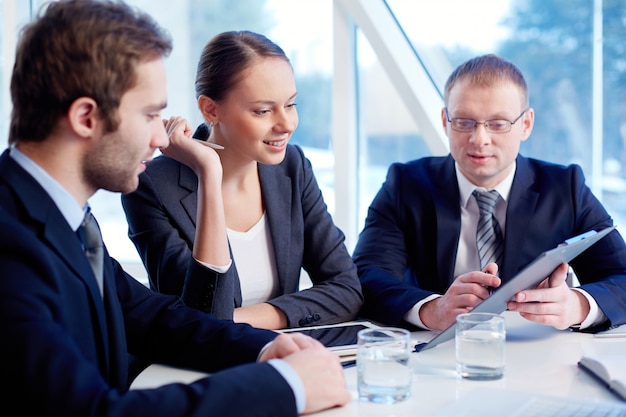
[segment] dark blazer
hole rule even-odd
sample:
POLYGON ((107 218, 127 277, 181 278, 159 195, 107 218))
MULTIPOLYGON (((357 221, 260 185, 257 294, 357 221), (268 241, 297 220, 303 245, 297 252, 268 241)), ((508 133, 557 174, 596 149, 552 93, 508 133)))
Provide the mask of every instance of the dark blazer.
MULTIPOLYGON (((344 235, 334 224, 315 179, 311 165, 298 146, 288 145, 284 161, 277 165, 258 165, 264 204, 271 234, 281 295, 268 301, 286 314, 289 327, 329 324, 351 320, 356 317, 362 304, 361 288, 353 261, 344 244, 344 235), (298 292, 302 267, 307 272, 313 284, 311 288, 298 292)), ((182 295, 187 304, 222 318, 232 318, 234 308, 241 306, 242 298, 240 284, 235 261, 226 274, 220 274, 194 261, 191 251, 194 243, 197 203, 197 178, 190 168, 168 157, 161 156, 154 159, 140 177, 140 184, 135 192, 121 197, 129 225, 129 237, 134 243, 148 271, 152 288, 161 292, 182 295)))
POLYGON ((100 294, 92 271, 77 237, 45 190, 5 152, 0 157, 0 331, 2 338, 0 345, 0 373, 5 382, 0 398, 4 408, 18 410, 20 414, 43 416, 209 416, 274 415, 291 416, 296 414, 295 400, 289 385, 269 363, 254 363, 262 347, 275 337, 275 333, 216 319, 184 305, 178 297, 155 293, 124 272, 119 264, 105 253, 104 274, 104 301, 100 294), (129 390, 128 363, 129 353, 144 360, 215 373, 190 385, 174 384, 155 390, 129 390))
MULTIPOLYGON (((461 226, 460 196, 453 159, 450 155, 446 157, 430 157, 406 163, 394 163, 389 169, 386 181, 370 205, 364 229, 361 233, 353 255, 359 272, 365 298, 364 314, 392 324, 399 324, 406 313, 420 300, 434 293, 443 294, 452 282, 461 226)), ((581 168, 575 165, 566 167, 518 156, 516 170, 508 202, 503 265, 500 265, 500 277, 506 282, 541 253, 574 236, 592 229, 599 230, 613 224, 612 219, 587 186, 581 168)), ((626 246, 618 231, 613 231, 608 235, 570 263, 585 290, 595 299, 609 320, 604 327, 626 323, 626 246)))

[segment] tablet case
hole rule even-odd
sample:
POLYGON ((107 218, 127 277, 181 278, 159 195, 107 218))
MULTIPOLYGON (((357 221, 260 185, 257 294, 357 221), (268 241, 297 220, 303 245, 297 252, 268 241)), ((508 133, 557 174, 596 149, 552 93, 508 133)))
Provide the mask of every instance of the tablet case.
MULTIPOLYGON (((506 304, 520 291, 533 288, 552 273, 561 263, 568 263, 573 259, 613 230, 616 226, 610 226, 598 232, 592 230, 569 239, 550 250, 544 252, 521 271, 512 279, 501 286, 488 298, 474 308, 471 312, 485 312, 499 314, 506 310, 506 304)), ((429 342, 415 346, 415 352, 427 350, 455 337, 456 322, 435 337, 429 342)))

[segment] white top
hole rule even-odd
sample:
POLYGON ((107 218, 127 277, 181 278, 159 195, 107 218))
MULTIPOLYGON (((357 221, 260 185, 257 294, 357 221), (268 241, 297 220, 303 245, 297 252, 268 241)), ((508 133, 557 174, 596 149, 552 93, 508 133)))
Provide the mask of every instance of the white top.
POLYGON ((278 278, 276 269, 274 251, 265 212, 258 222, 246 232, 242 232, 226 229, 239 277, 242 294, 242 306, 251 305, 264 302, 277 296, 279 288, 278 278))

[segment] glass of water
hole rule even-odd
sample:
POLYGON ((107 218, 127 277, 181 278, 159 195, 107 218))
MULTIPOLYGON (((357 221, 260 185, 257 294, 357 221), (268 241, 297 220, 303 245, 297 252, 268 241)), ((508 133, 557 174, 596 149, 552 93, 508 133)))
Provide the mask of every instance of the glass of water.
POLYGON ((499 379, 503 376, 505 364, 505 344, 506 334, 504 318, 500 315, 489 313, 473 313, 459 314, 456 319, 456 333, 455 337, 456 349, 456 360, 457 372, 462 378, 474 380, 490 380, 499 379))
POLYGON ((411 393, 411 369, 409 363, 409 358, 411 350, 410 332, 404 329, 387 327, 381 328, 359 330, 358 337, 357 362, 358 386, 359 398, 378 403, 394 403, 408 398, 411 393))

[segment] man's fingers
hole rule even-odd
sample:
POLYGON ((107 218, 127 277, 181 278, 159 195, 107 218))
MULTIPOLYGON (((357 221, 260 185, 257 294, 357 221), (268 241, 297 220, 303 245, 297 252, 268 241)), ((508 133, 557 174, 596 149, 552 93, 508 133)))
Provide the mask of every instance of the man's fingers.
POLYGON ((562 263, 551 275, 548 280, 549 287, 552 288, 557 287, 563 284, 566 280, 569 267, 567 263, 562 263))
POLYGON ((549 277, 544 280, 533 289, 521 291, 515 295, 514 299, 518 302, 549 302, 554 301, 552 296, 550 290, 565 284, 569 267, 567 263, 562 263, 549 277))
POLYGON ((480 272, 476 271, 471 273, 461 275, 457 279, 458 282, 468 284, 478 284, 487 287, 499 287, 501 282, 500 278, 495 275, 488 273, 480 272))
POLYGON ((293 341, 301 350, 314 346, 323 347, 323 345, 318 340, 304 334, 298 332, 289 333, 292 335, 293 341))
POLYGON ((498 266, 497 264, 492 262, 492 263, 487 264, 483 270, 483 272, 489 274, 493 275, 497 275, 498 270, 498 266))

